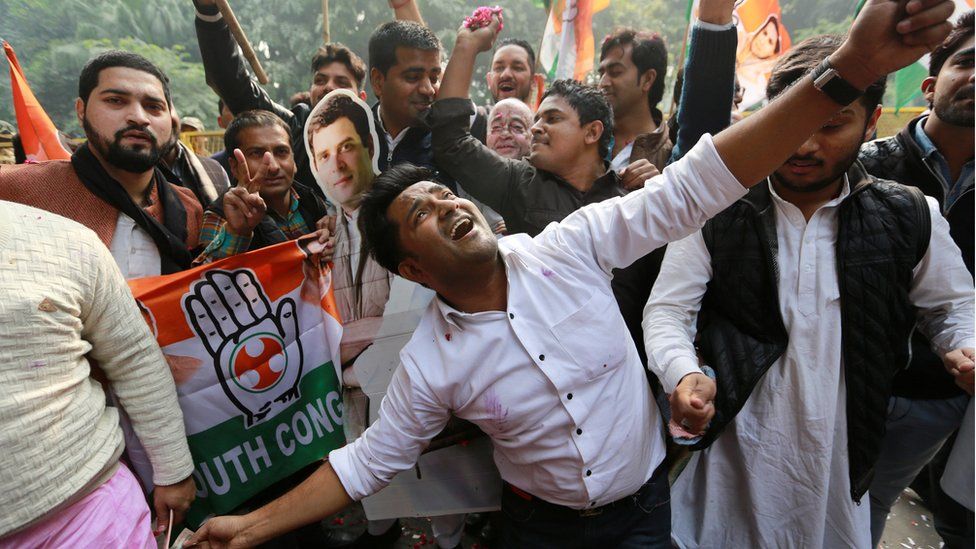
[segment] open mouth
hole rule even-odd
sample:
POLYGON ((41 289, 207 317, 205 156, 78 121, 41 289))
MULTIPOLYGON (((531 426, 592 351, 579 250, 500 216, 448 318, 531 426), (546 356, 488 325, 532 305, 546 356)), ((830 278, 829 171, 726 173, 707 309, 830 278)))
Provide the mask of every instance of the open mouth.
POLYGON ((462 218, 455 222, 452 227, 450 236, 453 241, 456 241, 461 239, 469 233, 470 233, 474 226, 472 221, 468 218, 462 218))
POLYGON ((499 84, 499 91, 503 93, 512 93, 516 90, 516 86, 511 82, 505 82, 499 84))

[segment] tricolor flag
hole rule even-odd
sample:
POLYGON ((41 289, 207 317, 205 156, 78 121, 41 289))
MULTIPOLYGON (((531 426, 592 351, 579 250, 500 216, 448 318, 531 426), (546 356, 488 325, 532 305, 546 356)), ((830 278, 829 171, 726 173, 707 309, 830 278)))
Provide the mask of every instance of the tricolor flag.
POLYGON ((129 281, 130 287, 173 372, 193 462, 198 495, 186 518, 193 528, 209 515, 226 513, 272 484, 325 457, 329 451, 345 444, 339 371, 339 342, 342 330, 331 289, 331 270, 319 267, 306 239, 279 244, 176 274, 129 281))
MULTIPOLYGON (((896 72, 893 78, 895 107, 896 111, 908 103, 921 92, 921 83, 928 75, 930 56, 927 52, 916 62, 896 72)), ((955 5, 955 11, 949 19, 953 21, 965 12, 974 9, 974 0, 953 0, 955 5)), ((859 0, 855 9, 855 15, 860 12, 866 0, 859 0)))
POLYGON ((28 84, 13 48, 4 40, 3 47, 10 66, 11 86, 14 105, 20 139, 28 160, 37 161, 60 159, 70 159, 71 153, 65 149, 58 138, 56 128, 32 92, 28 84))
POLYGON ((550 6, 548 19, 540 50, 539 60, 549 81, 556 79, 571 78, 582 81, 593 68, 595 51, 592 29, 592 15, 608 7, 610 0, 555 0, 550 6))

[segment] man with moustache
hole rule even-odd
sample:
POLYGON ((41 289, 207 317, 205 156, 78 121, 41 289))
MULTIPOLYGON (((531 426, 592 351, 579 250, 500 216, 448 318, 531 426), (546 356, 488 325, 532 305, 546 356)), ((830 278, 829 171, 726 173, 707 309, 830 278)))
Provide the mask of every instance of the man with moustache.
MULTIPOLYGON (((872 547, 869 507, 861 504, 879 454, 893 375, 909 361, 909 339, 917 323, 955 376, 973 375, 973 284, 936 203, 915 189, 870 177, 856 160, 863 141, 874 133, 886 81, 882 76, 861 93, 848 86, 827 88, 845 107, 817 128, 769 178, 690 236, 670 245, 645 311, 644 332, 650 367, 670 394, 673 421, 692 435, 702 434, 691 448, 698 450, 672 487, 673 537, 679 547, 872 547), (714 370, 714 380, 699 367, 700 362, 714 370)), ((770 101, 805 81, 831 78, 823 61, 843 49, 841 37, 819 35, 796 45, 774 66, 766 92, 770 101)))
MULTIPOLYGON (((233 115, 248 110, 265 110, 273 112, 284 120, 290 129, 292 143, 301 143, 304 127, 312 107, 328 93, 335 89, 349 89, 365 98, 364 86, 366 74, 366 66, 359 56, 341 43, 329 43, 318 48, 311 58, 311 80, 309 87, 311 105, 299 104, 289 108, 274 102, 268 94, 249 74, 246 63, 227 25, 219 11, 214 0, 194 0, 196 11, 195 24, 201 55, 208 83, 222 99, 233 115)), ((304 147, 297 147, 294 151, 297 180, 318 193, 318 188, 310 171, 304 147)))
MULTIPOLYGON (((311 189, 294 179, 296 168, 290 140, 290 129, 279 117, 268 111, 255 110, 239 113, 230 124, 224 134, 225 149, 230 155, 230 164, 237 184, 208 207, 204 215, 199 244, 205 248, 195 260, 197 265, 301 237, 319 230, 319 223, 327 214, 325 202, 311 189)), ((327 230, 320 233, 324 245, 328 238, 327 230)))
MULTIPOLYGON (((318 519, 383 488, 397 472, 409 469, 452 413, 473 422, 491 437, 496 463, 503 479, 504 547, 671 547, 668 483, 662 465, 664 441, 643 368, 610 292, 611 272, 670 240, 689 234, 761 181, 849 101, 833 87, 841 82, 858 94, 882 75, 910 63, 945 36, 944 22, 952 3, 922 0, 908 12, 902 3, 868 0, 843 46, 824 61, 834 86, 805 77, 762 111, 714 137, 704 136, 693 150, 654 181, 629 195, 580 209, 533 238, 523 234, 496 240, 474 205, 431 180, 429 170, 401 165, 381 174, 361 204, 361 227, 373 255, 381 265, 438 293, 404 349, 377 421, 354 443, 333 451, 317 473, 290 493, 249 515, 211 518, 190 540, 190 545, 236 548, 259 544, 272 535, 318 519)), ((498 28, 460 31, 456 48, 480 50, 498 28)), ((734 505, 713 516, 731 529, 737 525, 725 519, 734 505)), ((450 63, 446 72, 466 71, 450 63)))
POLYGON ((525 40, 513 38, 507 38, 499 41, 495 48, 490 67, 486 75, 486 80, 493 100, 496 104, 504 99, 513 98, 518 100, 527 105, 532 105, 530 96, 535 75, 535 66, 536 62, 535 53, 531 45, 525 40))
POLYGON ((519 160, 528 156, 530 148, 531 134, 530 128, 533 124, 533 115, 531 110, 523 101, 513 98, 505 98, 496 103, 489 112, 486 145, 499 156, 515 160, 519 160))
MULTIPOLYGON (((973 168, 974 134, 974 12, 969 11, 957 20, 953 32, 930 56, 929 75, 921 85, 932 111, 913 120, 897 135, 867 143, 862 147, 860 159, 868 172, 875 176, 918 187, 927 195, 937 199, 950 227, 950 233, 972 276, 974 235, 974 172, 973 168)), ((912 339, 912 362, 895 377, 882 449, 870 489, 873 542, 876 546, 882 537, 888 512, 897 497, 936 455, 961 422, 973 391, 972 372, 963 380, 939 368, 942 360, 931 351, 930 342, 919 333, 912 339)), ((930 497, 926 498, 935 516, 936 528, 950 546, 972 546, 973 514, 944 495, 939 485, 944 463, 939 467, 937 458, 925 480, 932 479, 930 497)))
MULTIPOLYGON (((69 161, 51 161, 39 164, 0 166, 0 199, 36 207, 73 220, 91 229, 109 250, 123 276, 127 279, 173 273, 189 268, 200 228, 201 206, 191 191, 167 180, 159 167, 161 144, 169 142, 173 128, 168 77, 148 60, 134 53, 112 50, 98 55, 85 64, 80 76, 76 112, 89 141, 77 149, 69 161)), ((180 482, 165 486, 156 485, 153 491, 154 506, 161 526, 168 522, 168 508, 185 510, 194 497, 195 485, 188 475, 180 482)))
POLYGON ((92 229, 110 249, 124 276, 130 278, 173 273, 190 267, 192 260, 191 250, 197 246, 202 214, 201 207, 192 191, 169 181, 158 168, 162 145, 170 141, 172 126, 168 78, 151 62, 137 54, 114 50, 97 55, 86 64, 79 79, 79 97, 76 101, 76 112, 89 140, 72 155, 71 161, 55 161, 32 165, 0 167, 0 199, 23 203, 70 218, 92 229))

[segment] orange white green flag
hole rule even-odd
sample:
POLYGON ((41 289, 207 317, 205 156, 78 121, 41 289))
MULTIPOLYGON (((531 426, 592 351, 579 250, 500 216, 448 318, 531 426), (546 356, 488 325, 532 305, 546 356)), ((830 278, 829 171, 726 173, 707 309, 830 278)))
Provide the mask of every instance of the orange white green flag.
POLYGON ((272 484, 325 457, 329 451, 344 444, 339 364, 339 342, 342 330, 332 293, 330 268, 319 268, 316 256, 309 251, 310 239, 279 244, 172 275, 131 280, 129 285, 173 372, 193 462, 198 495, 186 518, 191 528, 199 525, 207 516, 228 512, 272 484))
POLYGON ((540 49, 539 60, 549 81, 556 79, 571 78, 582 81, 593 68, 595 52, 592 28, 592 18, 594 14, 608 7, 610 0, 555 0, 551 3, 546 27, 540 49))
POLYGON ((57 129, 33 93, 28 83, 14 51, 9 43, 3 41, 2 45, 10 66, 11 87, 14 107, 20 139, 26 156, 29 161, 39 161, 59 159, 70 159, 71 155, 58 140, 57 129))

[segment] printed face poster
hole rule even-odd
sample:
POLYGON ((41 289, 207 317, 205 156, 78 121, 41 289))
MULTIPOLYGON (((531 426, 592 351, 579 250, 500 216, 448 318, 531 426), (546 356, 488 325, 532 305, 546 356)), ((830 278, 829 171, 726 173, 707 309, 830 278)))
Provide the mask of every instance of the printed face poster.
MULTIPOLYGON (((336 209, 336 224, 332 279, 336 305, 343 323, 340 360, 344 390, 345 431, 348 442, 354 440, 377 418, 380 403, 399 361, 399 352, 409 339, 433 297, 433 292, 383 269, 365 252, 357 224, 360 198, 371 187, 378 172, 378 136, 372 110, 349 90, 335 90, 324 97, 311 112, 304 132, 306 149, 314 176, 323 192, 336 209)), ((409 516, 429 516, 497 509, 500 503, 500 479, 492 460, 490 443, 473 425, 453 420, 444 434, 436 439, 414 469, 397 475, 388 487, 363 501, 367 516, 373 520, 409 516)))

